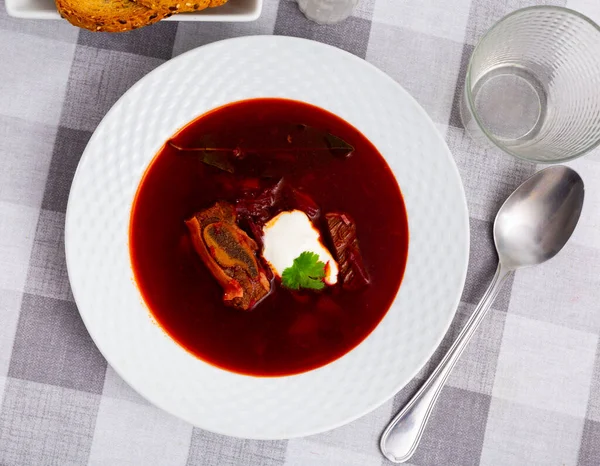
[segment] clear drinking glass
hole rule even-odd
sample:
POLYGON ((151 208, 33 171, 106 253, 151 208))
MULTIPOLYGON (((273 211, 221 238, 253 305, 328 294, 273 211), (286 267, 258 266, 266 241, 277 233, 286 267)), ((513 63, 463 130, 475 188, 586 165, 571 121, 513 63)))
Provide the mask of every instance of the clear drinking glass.
POLYGON ((359 0, 297 0, 300 10, 304 13, 307 18, 320 24, 332 24, 337 23, 349 17, 356 6, 359 0))
POLYGON ((503 18, 482 37, 475 49, 468 65, 461 108, 461 115, 464 126, 474 139, 491 142, 504 151, 522 159, 542 163, 562 162, 582 155, 600 144, 600 28, 588 18, 570 9, 548 6, 520 9, 503 18))

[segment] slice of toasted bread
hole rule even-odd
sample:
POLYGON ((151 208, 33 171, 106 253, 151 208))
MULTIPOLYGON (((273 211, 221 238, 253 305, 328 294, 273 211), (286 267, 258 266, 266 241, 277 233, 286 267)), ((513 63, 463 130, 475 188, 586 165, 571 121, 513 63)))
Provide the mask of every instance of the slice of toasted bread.
POLYGON ((129 0, 55 0, 57 8, 62 17, 66 19, 73 25, 93 31, 118 32, 127 31, 155 23, 166 16, 170 16, 168 10, 152 9, 129 0))
POLYGON ((161 11, 167 10, 173 13, 189 12, 200 11, 210 6, 213 1, 225 2, 228 0, 135 0, 139 4, 149 8, 161 11))

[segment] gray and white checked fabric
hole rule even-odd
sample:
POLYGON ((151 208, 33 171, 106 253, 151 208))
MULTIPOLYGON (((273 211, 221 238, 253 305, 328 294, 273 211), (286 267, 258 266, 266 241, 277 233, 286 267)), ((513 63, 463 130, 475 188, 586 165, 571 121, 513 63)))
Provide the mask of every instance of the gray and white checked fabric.
MULTIPOLYGON (((459 311, 450 331, 432 361, 436 363, 449 346, 491 279, 495 266, 490 223, 502 200, 537 168, 473 144, 465 134, 458 117, 457 102, 467 61, 479 36, 504 14, 537 1, 531 0, 361 0, 353 18, 337 26, 320 26, 305 20, 292 0, 265 0, 264 12, 257 22, 240 24, 164 23, 123 35, 91 34, 58 21, 38 22, 9 19, 0 2, 0 465, 190 465, 299 466, 322 465, 366 466, 390 464, 379 455, 377 444, 380 431, 431 371, 431 363, 393 400, 354 423, 321 435, 287 441, 263 442, 228 438, 197 429, 149 405, 119 378, 96 349, 80 319, 69 286, 65 264, 63 237, 67 197, 73 174, 85 144, 107 109, 136 81, 168 59, 203 44, 230 37, 253 34, 279 34, 305 37, 335 45, 370 61, 402 84, 426 108, 449 144, 462 175, 470 208, 472 242, 469 272, 459 311)), ((495 303, 494 308, 450 378, 412 463, 416 465, 599 465, 600 456, 600 155, 598 151, 572 164, 586 181, 586 202, 581 222, 565 251, 547 265, 518 272, 495 303)), ((600 0, 568 0, 568 5, 600 21, 600 0)))

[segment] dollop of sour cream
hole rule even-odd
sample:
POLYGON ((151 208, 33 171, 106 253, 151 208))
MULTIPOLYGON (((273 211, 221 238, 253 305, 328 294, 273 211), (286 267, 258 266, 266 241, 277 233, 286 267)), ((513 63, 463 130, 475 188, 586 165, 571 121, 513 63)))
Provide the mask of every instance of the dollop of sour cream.
POLYGON ((264 247, 263 256, 274 273, 280 277, 285 269, 293 265, 294 260, 302 253, 306 251, 319 255, 319 260, 325 264, 325 273, 324 282, 329 285, 337 284, 338 274, 338 265, 327 248, 323 244, 320 233, 305 213, 299 210, 283 211, 268 221, 263 228, 263 241, 264 247))

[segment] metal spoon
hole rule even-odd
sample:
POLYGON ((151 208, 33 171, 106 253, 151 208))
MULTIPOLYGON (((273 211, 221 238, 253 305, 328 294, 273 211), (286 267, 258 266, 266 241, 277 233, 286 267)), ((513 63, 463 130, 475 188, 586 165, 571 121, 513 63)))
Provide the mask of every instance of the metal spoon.
POLYGON ((564 246, 574 230, 581 213, 584 196, 584 185, 580 176, 573 170, 564 166, 553 166, 538 172, 517 188, 500 208, 494 223, 494 240, 499 259, 497 271, 488 289, 457 339, 436 369, 417 393, 391 422, 383 433, 380 443, 381 452, 392 462, 405 463, 415 452, 435 403, 447 378, 485 316, 507 277, 516 269, 540 264, 554 257, 564 246))

